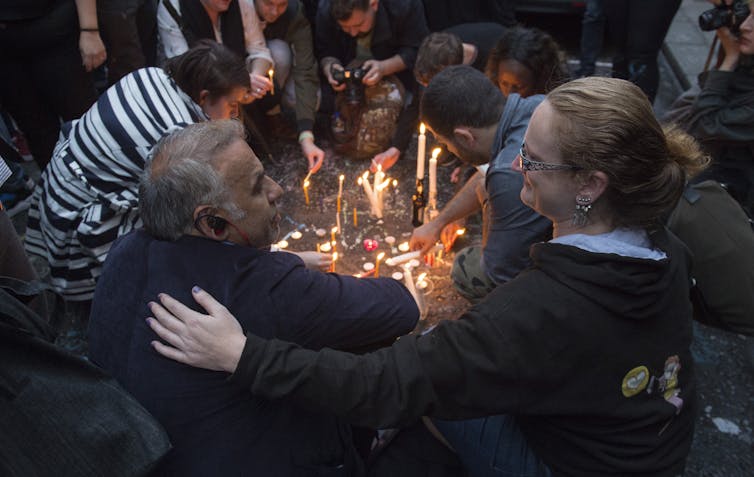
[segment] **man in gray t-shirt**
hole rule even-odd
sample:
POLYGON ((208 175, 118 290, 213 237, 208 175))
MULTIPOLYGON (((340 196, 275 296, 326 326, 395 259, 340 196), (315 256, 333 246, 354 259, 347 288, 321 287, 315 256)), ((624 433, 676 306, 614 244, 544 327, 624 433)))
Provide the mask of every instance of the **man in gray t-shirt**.
POLYGON ((452 273, 454 284, 460 293, 473 302, 480 300, 496 286, 511 279, 529 265, 528 249, 531 244, 548 238, 551 227, 550 222, 522 203, 519 196, 522 185, 522 176, 510 168, 511 162, 517 157, 531 114, 545 96, 537 95, 526 98, 513 94, 507 98, 481 73, 468 66, 454 66, 446 69, 434 77, 425 91, 421 107, 421 116, 439 142, 463 161, 478 168, 477 172, 440 212, 436 218, 416 229, 411 240, 412 248, 427 251, 439 240, 445 225, 483 209, 483 231, 482 244, 462 250, 456 257, 452 273))

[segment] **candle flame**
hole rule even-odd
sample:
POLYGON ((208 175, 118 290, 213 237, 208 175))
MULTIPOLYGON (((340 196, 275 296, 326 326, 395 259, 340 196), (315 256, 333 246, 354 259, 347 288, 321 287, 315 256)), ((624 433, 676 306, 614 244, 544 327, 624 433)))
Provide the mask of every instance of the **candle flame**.
POLYGON ((272 77, 274 75, 274 71, 273 69, 269 69, 268 72, 268 76, 272 77))
POLYGON ((357 184, 361 186, 363 182, 363 180, 361 176, 357 178, 357 184))
POLYGON ((344 181, 345 177, 342 173, 339 177, 339 181, 342 182, 344 181))
POLYGON ((426 279, 427 273, 425 272, 421 274, 417 277, 417 283, 421 283, 424 279, 425 277, 426 279))
POLYGON ((382 165, 380 164, 378 164, 377 170, 378 172, 382 172, 382 165))
POLYGON ((420 125, 420 134, 422 134, 422 135, 426 133, 426 127, 424 123, 422 122, 420 125))
POLYGON ((333 228, 332 226, 331 232, 334 233, 338 232, 338 228, 339 227, 335 226, 333 228))
POLYGON ((385 256, 385 252, 380 252, 377 256, 377 261, 381 261, 384 257, 385 256))
POLYGON ((333 252, 332 256, 332 260, 333 262, 338 260, 338 252, 333 252))
POLYGON ((369 170, 368 170, 364 172, 361 177, 362 177, 363 180, 367 180, 369 175, 369 170))
POLYGON ((460 236, 465 234, 465 228, 460 228, 462 229, 458 229, 456 232, 457 235, 460 236))
POLYGON ((310 183, 307 179, 305 182, 304 180, 303 186, 304 188, 308 188, 310 185, 310 183))
POLYGON ((394 188, 397 188, 398 184, 398 181, 395 179, 393 179, 392 184, 394 188))
POLYGON ((442 151, 443 150, 439 147, 437 147, 433 149, 432 154, 432 159, 437 159, 437 158, 442 151))

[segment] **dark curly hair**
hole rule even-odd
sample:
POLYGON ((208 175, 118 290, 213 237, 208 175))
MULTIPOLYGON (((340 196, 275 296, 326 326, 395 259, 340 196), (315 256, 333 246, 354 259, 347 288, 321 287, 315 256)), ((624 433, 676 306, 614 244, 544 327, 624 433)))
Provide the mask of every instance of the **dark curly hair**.
POLYGON ((514 27, 506 30, 496 45, 489 54, 485 71, 486 75, 494 84, 498 85, 498 75, 500 63, 507 60, 515 60, 524 66, 531 72, 534 84, 530 85, 529 91, 533 94, 545 94, 569 79, 563 60, 564 56, 558 44, 547 32, 534 28, 514 27))

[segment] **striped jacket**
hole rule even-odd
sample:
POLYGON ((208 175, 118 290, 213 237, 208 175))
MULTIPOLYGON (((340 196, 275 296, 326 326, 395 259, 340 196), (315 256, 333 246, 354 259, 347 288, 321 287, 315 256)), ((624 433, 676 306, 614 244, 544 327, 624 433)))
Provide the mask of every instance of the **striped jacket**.
POLYGON ((107 90, 81 118, 71 123, 70 129, 64 128, 50 163, 43 173, 33 196, 27 227, 26 249, 29 254, 39 256, 49 262, 52 285, 68 300, 81 301, 91 299, 103 263, 114 239, 141 225, 138 210, 138 181, 149 153, 160 138, 186 125, 208 119, 200 107, 160 68, 144 68, 131 73, 107 90))

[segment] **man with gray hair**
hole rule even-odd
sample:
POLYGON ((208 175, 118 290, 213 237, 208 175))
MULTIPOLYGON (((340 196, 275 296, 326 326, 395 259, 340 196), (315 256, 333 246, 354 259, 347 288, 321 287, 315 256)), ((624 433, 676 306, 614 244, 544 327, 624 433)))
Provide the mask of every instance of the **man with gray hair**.
POLYGON ((189 303, 192 287, 200 287, 223 299, 247 331, 263 336, 294 341, 305 347, 362 350, 390 341, 412 330, 418 318, 418 309, 408 290, 391 278, 361 279, 309 270, 295 254, 269 251, 269 244, 276 239, 280 217, 276 203, 283 189, 264 173, 262 164, 246 143, 239 122, 215 121, 191 125, 164 138, 158 145, 140 183, 140 212, 145 227, 121 238, 111 250, 96 288, 89 325, 90 359, 108 371, 152 413, 166 429, 174 447, 158 471, 168 475, 299 475, 303 473, 355 475, 363 468, 353 444, 350 428, 337 418, 255 398, 228 381, 225 373, 194 369, 160 357, 148 344, 157 338, 142 318, 149 315, 149 299, 165 291, 189 303))

